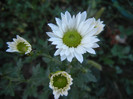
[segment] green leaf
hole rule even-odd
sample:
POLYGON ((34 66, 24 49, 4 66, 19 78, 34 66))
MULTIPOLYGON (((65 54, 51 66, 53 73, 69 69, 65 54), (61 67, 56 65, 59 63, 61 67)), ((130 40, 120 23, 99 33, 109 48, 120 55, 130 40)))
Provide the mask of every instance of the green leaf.
POLYGON ((17 65, 16 70, 19 71, 22 69, 23 64, 22 59, 20 59, 17 61, 17 65))
POLYGON ((111 66, 115 63, 113 59, 109 57, 105 56, 106 57, 100 58, 105 62, 103 63, 108 65, 111 66))
POLYGON ((121 6, 120 5, 118 1, 116 0, 114 0, 113 3, 114 7, 116 7, 120 13, 128 19, 133 19, 133 14, 121 6))
POLYGON ((40 64, 36 64, 38 65, 32 68, 32 76, 29 80, 29 84, 30 83, 33 85, 37 86, 42 84, 43 86, 44 83, 48 83, 49 79, 48 81, 49 74, 49 70, 47 68, 44 72, 44 70, 41 66, 40 68, 40 64))
POLYGON ((10 81, 9 80, 7 85, 7 82, 5 82, 6 80, 2 82, 1 81, 0 85, 4 85, 0 87, 3 87, 0 93, 1 94, 10 95, 11 96, 15 96, 14 88, 14 84, 10 81), (5 85, 6 83, 6 87, 5 85))
POLYGON ((95 18, 98 19, 101 17, 104 12, 105 8, 103 7, 96 13, 95 18))
POLYGON ((119 66, 115 66, 116 72, 117 74, 121 74, 123 71, 119 66))
POLYGON ((68 99, 79 99, 79 94, 80 94, 77 88, 76 87, 72 87, 70 91, 69 92, 68 97, 67 95, 68 99))
POLYGON ((89 82, 96 82, 97 80, 95 76, 90 72, 88 71, 86 76, 86 80, 87 78, 89 82))
POLYGON ((27 99, 28 96, 32 96, 37 97, 37 87, 36 86, 28 85, 26 89, 24 91, 23 95, 23 99, 27 99))
POLYGON ((52 89, 49 88, 49 84, 46 84, 46 85, 41 93, 40 95, 39 93, 39 99, 48 99, 48 98, 51 93, 52 89))
POLYGON ((2 39, 0 39, 0 48, 4 47, 3 46, 3 42, 4 43, 2 39))
POLYGON ((102 66, 96 62, 92 60, 88 60, 88 64, 89 64, 94 67, 98 69, 98 70, 102 70, 102 66))
POLYGON ((32 72, 33 76, 35 76, 39 74, 41 69, 40 66, 40 64, 37 64, 36 66, 32 68, 32 72))

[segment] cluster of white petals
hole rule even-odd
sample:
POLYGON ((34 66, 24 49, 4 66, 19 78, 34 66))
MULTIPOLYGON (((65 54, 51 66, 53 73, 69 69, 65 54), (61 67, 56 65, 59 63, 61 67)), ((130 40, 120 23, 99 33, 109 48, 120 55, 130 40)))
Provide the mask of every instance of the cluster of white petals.
MULTIPOLYGON (((9 48, 5 51, 8 52, 17 52, 22 53, 18 48, 18 44, 23 43, 26 45, 23 47, 27 47, 27 50, 23 53, 27 54, 31 52, 32 48, 29 42, 28 42, 23 38, 18 35, 17 34, 16 38, 13 38, 13 42, 7 42, 9 48)), ((26 49, 24 48, 23 48, 21 49, 26 49)))
POLYGON ((50 78, 50 80, 49 87, 53 90, 54 98, 57 99, 61 96, 59 95, 63 96, 63 95, 67 96, 68 94, 68 90, 70 90, 70 86, 72 85, 72 80, 74 80, 70 77, 72 76, 67 73, 68 72, 63 71, 59 71, 53 74, 52 75, 50 78), (67 82, 66 86, 62 88, 59 88, 54 86, 54 82, 53 78, 57 76, 59 76, 60 75, 66 78, 67 82))
POLYGON ((93 48, 96 48, 100 46, 96 43, 100 40, 97 38, 97 34, 101 33, 101 31, 103 31, 104 26, 103 21, 100 21, 100 19, 96 20, 95 18, 91 18, 85 19, 87 18, 87 14, 86 11, 85 11, 81 13, 80 12, 75 16, 74 14, 72 17, 68 11, 66 11, 65 14, 61 13, 61 19, 57 18, 55 18, 57 25, 51 23, 47 24, 51 27, 52 31, 53 32, 47 32, 47 34, 50 38, 49 37, 49 41, 51 41, 54 46, 55 44, 57 49, 54 55, 56 56, 59 55, 61 56, 61 61, 65 60, 66 58, 70 63, 75 56, 79 62, 82 63, 83 61, 83 54, 87 52, 91 53, 92 54, 96 54, 93 48), (76 30, 80 35, 82 37, 81 42, 77 45, 79 46, 73 47, 73 46, 71 47, 65 44, 63 41, 64 34, 72 30, 76 30))

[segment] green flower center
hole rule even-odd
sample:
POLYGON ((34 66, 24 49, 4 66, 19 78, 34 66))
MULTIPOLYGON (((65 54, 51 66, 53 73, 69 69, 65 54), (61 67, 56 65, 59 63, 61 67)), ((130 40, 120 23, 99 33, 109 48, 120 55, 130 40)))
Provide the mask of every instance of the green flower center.
POLYGON ((97 26, 94 26, 94 28, 97 28, 97 26))
POLYGON ((53 83, 54 87, 63 88, 68 84, 67 82, 67 78, 61 75, 59 75, 54 77, 53 78, 53 83))
POLYGON ((64 34, 63 39, 63 43, 68 46, 71 47, 77 47, 81 42, 82 37, 81 36, 76 30, 69 30, 64 34))
POLYGON ((25 53, 28 49, 28 46, 23 42, 21 42, 17 44, 17 48, 21 53, 25 53))

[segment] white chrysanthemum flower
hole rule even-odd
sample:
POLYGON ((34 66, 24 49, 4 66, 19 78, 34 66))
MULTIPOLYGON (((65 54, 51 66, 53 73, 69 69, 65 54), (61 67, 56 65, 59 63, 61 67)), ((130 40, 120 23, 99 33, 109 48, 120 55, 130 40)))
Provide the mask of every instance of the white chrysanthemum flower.
POLYGON ((67 59, 70 63, 75 56, 80 63, 82 63, 83 62, 83 58, 82 54, 83 54, 87 52, 92 53, 90 54, 95 54, 95 52, 93 48, 96 48, 100 46, 97 43, 99 40, 96 35, 100 33, 103 29, 104 26, 100 20, 97 21, 92 18, 86 19, 87 15, 86 11, 85 11, 82 13, 79 12, 76 16, 74 14, 72 17, 68 11, 66 11, 65 14, 62 14, 61 12, 61 19, 55 17, 57 25, 55 25, 51 23, 47 24, 51 27, 52 31, 53 32, 47 32, 47 34, 50 38, 49 41, 51 41, 53 45, 56 45, 57 50, 54 55, 56 56, 59 55, 61 56, 61 61, 65 60, 67 57, 67 59))
POLYGON ((49 87, 53 90, 54 98, 57 99, 61 96, 59 95, 63 96, 63 95, 67 96, 68 94, 68 90, 70 90, 70 85, 72 85, 72 80, 74 80, 70 77, 72 76, 67 73, 68 72, 62 71, 57 71, 57 72, 52 74, 50 78, 50 80, 49 87))
POLYGON ((16 38, 13 38, 13 42, 7 42, 9 49, 6 50, 6 52, 16 52, 23 53, 27 54, 31 52, 32 49, 30 43, 29 43, 23 38, 18 35, 17 34, 16 38))

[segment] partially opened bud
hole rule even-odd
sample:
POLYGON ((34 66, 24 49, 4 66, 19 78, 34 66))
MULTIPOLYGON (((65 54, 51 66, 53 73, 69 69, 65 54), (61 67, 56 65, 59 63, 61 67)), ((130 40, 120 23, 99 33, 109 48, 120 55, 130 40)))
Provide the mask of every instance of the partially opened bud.
POLYGON ((18 38, 13 38, 13 42, 7 42, 9 49, 6 50, 6 52, 17 52, 21 53, 26 54, 30 53, 32 49, 30 43, 28 42, 23 38, 18 35, 16 37, 18 38))
POLYGON ((63 95, 67 96, 68 94, 68 90, 70 90, 70 85, 72 85, 72 80, 74 80, 70 77, 72 76, 67 73, 68 72, 62 71, 57 71, 57 72, 52 74, 50 78, 50 81, 49 86, 52 90, 53 88, 53 92, 55 99, 57 99, 61 96, 59 95, 63 96, 63 95))

